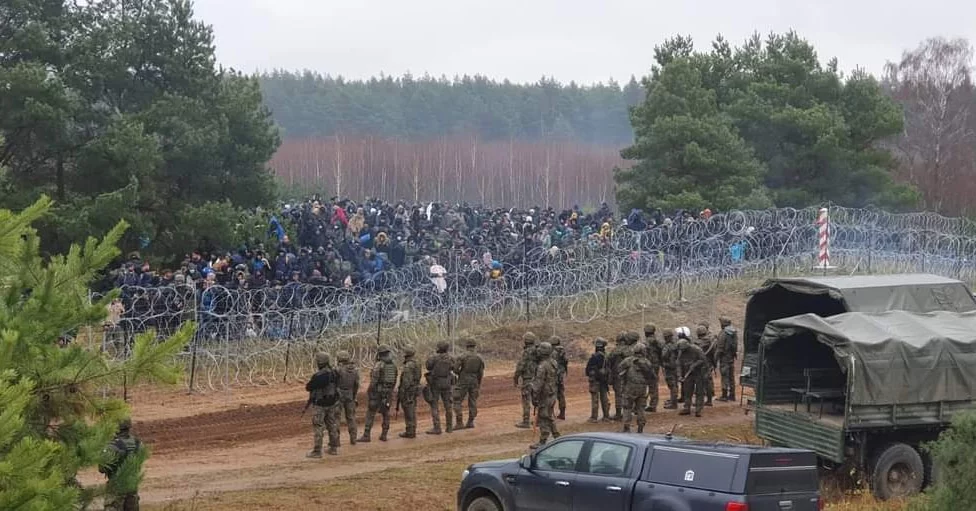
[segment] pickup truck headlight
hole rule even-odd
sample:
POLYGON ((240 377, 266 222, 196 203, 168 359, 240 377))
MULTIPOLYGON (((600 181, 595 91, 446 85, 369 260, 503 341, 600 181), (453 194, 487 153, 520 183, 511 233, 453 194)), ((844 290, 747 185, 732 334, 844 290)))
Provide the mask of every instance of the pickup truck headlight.
POLYGON ((462 472, 462 478, 461 476, 462 481, 466 479, 470 473, 470 471, 466 469, 462 472))

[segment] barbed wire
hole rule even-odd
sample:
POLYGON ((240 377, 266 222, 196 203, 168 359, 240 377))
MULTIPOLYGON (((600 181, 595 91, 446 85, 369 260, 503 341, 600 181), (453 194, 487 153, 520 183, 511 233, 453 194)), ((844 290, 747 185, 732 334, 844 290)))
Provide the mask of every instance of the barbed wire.
MULTIPOLYGON (((440 339, 454 339, 458 331, 474 325, 502 326, 516 321, 589 322, 601 317, 620 317, 714 294, 743 291, 769 276, 801 275, 816 272, 817 208, 731 212, 692 222, 639 232, 623 229, 606 239, 587 239, 567 249, 526 249, 520 264, 506 264, 501 278, 493 279, 457 251, 444 266, 447 272, 439 286, 432 280, 429 267, 418 263, 387 271, 353 288, 341 289, 294 283, 278 288, 243 290, 215 286, 199 291, 189 286, 122 289, 124 309, 117 322, 91 334, 111 357, 126 357, 134 334, 154 329, 160 337, 169 335, 187 321, 198 321, 198 332, 183 354, 189 375, 188 385, 213 388, 264 383, 308 376, 314 350, 346 350, 363 365, 371 363, 380 341, 396 350, 405 345, 426 345, 440 339)), ((947 218, 928 213, 892 214, 874 210, 831 208, 830 263, 844 273, 930 272, 972 282, 976 276, 976 224, 964 219, 947 218)))

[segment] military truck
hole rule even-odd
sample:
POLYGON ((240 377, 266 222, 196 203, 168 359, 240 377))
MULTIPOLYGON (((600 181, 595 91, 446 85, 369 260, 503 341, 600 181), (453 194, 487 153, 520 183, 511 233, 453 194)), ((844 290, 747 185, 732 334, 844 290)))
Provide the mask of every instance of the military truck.
POLYGON ((937 471, 920 445, 936 439, 957 413, 976 408, 976 313, 890 311, 878 313, 846 313, 824 318, 811 313, 773 321, 766 326, 759 343, 755 428, 758 436, 775 446, 813 450, 827 468, 854 467, 864 471, 876 497, 886 499, 914 494, 935 480, 937 471))
POLYGON ((740 380, 742 387, 755 387, 759 341, 768 322, 807 313, 827 317, 847 312, 882 312, 892 310, 903 310, 913 312, 951 311, 956 312, 976 311, 976 300, 962 281, 929 274, 899 274, 891 275, 839 276, 768 279, 761 288, 752 291, 746 306, 743 337, 744 351, 740 380))

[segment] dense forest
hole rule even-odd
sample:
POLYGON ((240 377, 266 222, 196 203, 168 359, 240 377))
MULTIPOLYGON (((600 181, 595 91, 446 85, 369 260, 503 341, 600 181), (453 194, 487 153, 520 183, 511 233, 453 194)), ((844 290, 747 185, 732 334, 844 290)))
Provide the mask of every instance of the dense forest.
POLYGON ((403 76, 398 78, 382 75, 366 81, 355 81, 308 72, 298 73, 276 71, 259 76, 265 101, 286 138, 329 137, 339 134, 425 140, 438 137, 473 136, 485 141, 503 141, 514 139, 519 141, 560 140, 621 147, 632 140, 633 134, 628 117, 628 108, 643 99, 644 92, 634 76, 623 86, 614 81, 585 86, 574 83, 564 84, 545 77, 533 84, 515 84, 506 80, 499 82, 482 76, 445 78, 403 76))

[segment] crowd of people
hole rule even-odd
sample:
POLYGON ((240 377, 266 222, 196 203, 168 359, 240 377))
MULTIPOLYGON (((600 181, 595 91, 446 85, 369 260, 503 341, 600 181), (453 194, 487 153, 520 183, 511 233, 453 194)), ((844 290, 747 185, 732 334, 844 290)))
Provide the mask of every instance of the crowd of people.
POLYGON ((546 253, 584 243, 600 245, 619 228, 637 231, 673 226, 675 221, 686 222, 708 218, 714 213, 707 209, 696 215, 688 211, 677 211, 671 217, 658 210, 649 213, 634 209, 618 222, 606 202, 594 213, 586 213, 578 206, 559 211, 552 208, 498 209, 443 203, 414 204, 368 199, 362 203, 349 200, 311 198, 296 204, 287 204, 269 222, 268 235, 276 244, 270 248, 257 241, 232 250, 193 251, 177 268, 155 271, 135 253, 118 271, 115 281, 117 287, 146 288, 193 284, 199 288, 214 284, 231 289, 257 289, 286 286, 290 282, 345 288, 368 284, 381 287, 384 270, 406 267, 415 262, 423 262, 428 267, 447 264, 454 257, 483 271, 485 280, 501 279, 506 266, 522 263, 527 253, 541 249, 546 253))

